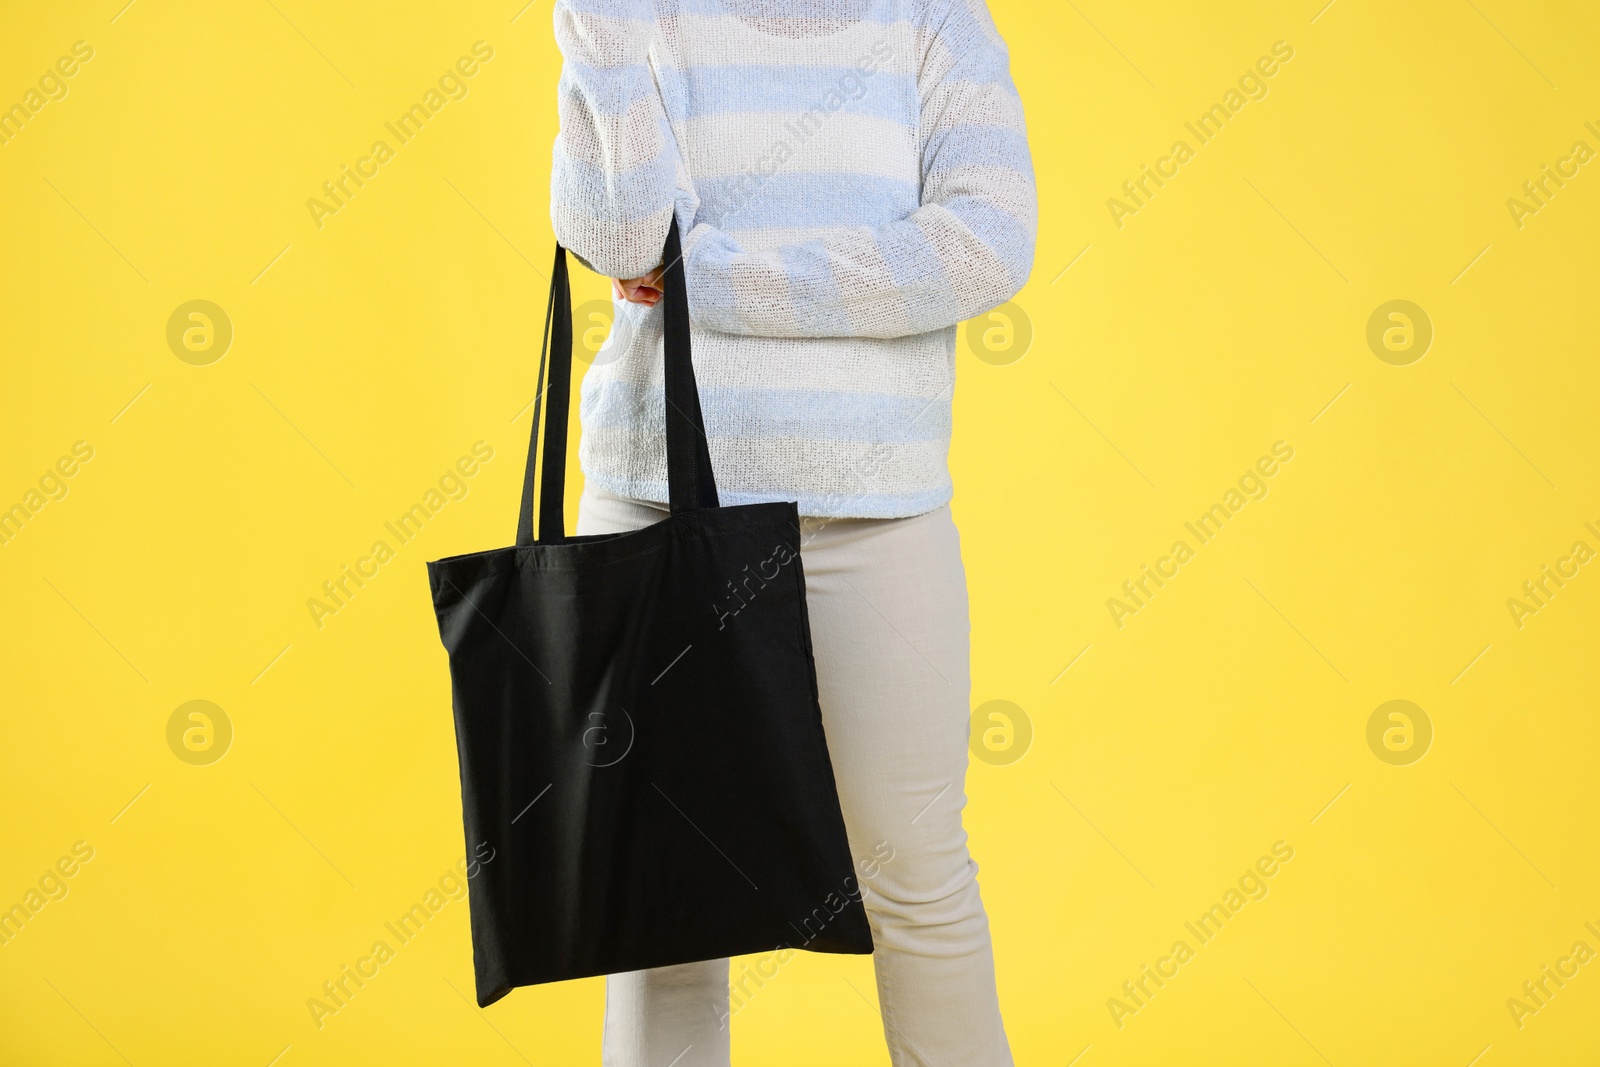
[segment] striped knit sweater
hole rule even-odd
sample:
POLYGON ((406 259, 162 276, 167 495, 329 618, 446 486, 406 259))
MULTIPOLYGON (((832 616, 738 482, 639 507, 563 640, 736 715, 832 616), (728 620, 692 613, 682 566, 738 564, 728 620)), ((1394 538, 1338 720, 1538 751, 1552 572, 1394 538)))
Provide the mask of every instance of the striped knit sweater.
MULTIPOLYGON (((632 279, 657 266, 669 221, 675 214, 683 237, 695 363, 711 457, 724 505, 793 499, 804 516, 901 517, 932 511, 953 495, 948 464, 957 323, 1006 302, 1024 285, 1032 265, 1037 218, 1033 168, 1007 53, 982 0, 556 0, 554 29, 564 57, 550 201, 557 240, 599 274, 632 279)), ((587 479, 615 493, 658 502, 667 500, 660 309, 615 301, 614 328, 582 385, 580 462, 587 479)))

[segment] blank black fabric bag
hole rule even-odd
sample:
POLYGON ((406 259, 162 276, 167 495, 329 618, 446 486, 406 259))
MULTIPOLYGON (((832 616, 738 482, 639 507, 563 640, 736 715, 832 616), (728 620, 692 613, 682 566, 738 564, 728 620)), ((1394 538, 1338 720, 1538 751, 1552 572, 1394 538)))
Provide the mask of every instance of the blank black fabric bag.
POLYGON ((687 301, 675 222, 665 245, 664 334, 670 517, 636 532, 581 537, 564 534, 563 493, 572 339, 570 288, 564 249, 556 249, 546 329, 549 368, 537 541, 533 534, 533 504, 541 403, 536 401, 515 546, 440 559, 427 565, 433 602, 451 673, 467 853, 486 860, 468 884, 478 1004, 486 1007, 519 986, 788 948, 870 954, 872 940, 854 871, 820 714, 800 555, 798 510, 793 501, 719 507, 691 360, 687 301))

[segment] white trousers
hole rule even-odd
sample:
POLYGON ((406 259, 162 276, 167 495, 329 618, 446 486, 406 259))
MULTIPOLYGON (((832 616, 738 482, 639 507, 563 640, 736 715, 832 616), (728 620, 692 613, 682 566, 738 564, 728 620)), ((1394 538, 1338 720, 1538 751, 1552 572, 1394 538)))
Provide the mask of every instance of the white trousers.
MULTIPOLYGON (((886 1039, 893 1067, 1010 1067, 1013 1063, 998 1006, 989 928, 961 820, 968 753, 970 688, 968 599, 957 531, 948 507, 904 519, 802 519, 801 551, 825 732, 847 831, 875 943, 874 968, 886 1039)), ((736 979, 730 1000, 728 959, 608 975, 602 1054, 604 1067, 729 1067, 731 1016, 774 974, 772 961, 736 979)), ((665 507, 620 497, 590 485, 580 499, 578 535, 634 530, 663 519, 665 507)), ((781 979, 763 996, 781 995, 781 979)))

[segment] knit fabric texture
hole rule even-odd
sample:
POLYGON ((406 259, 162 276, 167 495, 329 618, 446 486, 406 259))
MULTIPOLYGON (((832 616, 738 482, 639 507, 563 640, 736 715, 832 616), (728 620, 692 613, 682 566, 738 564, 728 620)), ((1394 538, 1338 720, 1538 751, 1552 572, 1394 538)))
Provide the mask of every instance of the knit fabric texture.
MULTIPOLYGON (((1010 300, 1031 271, 1037 224, 1036 193, 1021 104, 1009 72, 1009 54, 982 0, 556 0, 553 20, 564 63, 558 89, 560 128, 553 154, 551 210, 557 239, 592 270, 611 277, 636 278, 657 266, 670 219, 679 221, 704 424, 723 505, 794 499, 805 516, 904 517, 934 510, 953 495, 948 466, 957 324, 1010 300)), ((580 463, 586 477, 612 493, 657 502, 667 501, 661 310, 615 300, 613 328, 582 382, 580 463)))

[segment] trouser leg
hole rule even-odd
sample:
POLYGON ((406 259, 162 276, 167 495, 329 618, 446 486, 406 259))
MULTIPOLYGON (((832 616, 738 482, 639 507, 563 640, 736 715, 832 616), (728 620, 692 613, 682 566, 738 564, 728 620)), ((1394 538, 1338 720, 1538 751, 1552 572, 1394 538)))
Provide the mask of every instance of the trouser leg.
POLYGON ((1009 1067, 1012 1061, 999 1010, 989 928, 962 824, 970 710, 968 602, 958 534, 947 507, 903 520, 835 520, 810 533, 819 520, 805 522, 802 554, 824 722, 846 823, 875 939, 874 963, 886 1039, 895 1067, 1009 1067))

